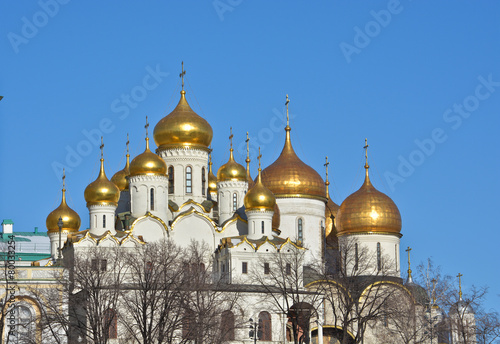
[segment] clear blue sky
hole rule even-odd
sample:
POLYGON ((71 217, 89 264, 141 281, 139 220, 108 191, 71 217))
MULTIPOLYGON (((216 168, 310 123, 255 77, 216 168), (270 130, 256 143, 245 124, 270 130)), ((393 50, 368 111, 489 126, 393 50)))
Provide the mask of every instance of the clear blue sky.
MULTIPOLYGON (((105 167, 109 178, 124 165, 126 133, 130 133, 132 158, 144 150, 144 121, 148 114, 152 127, 173 109, 179 98, 181 61, 185 61, 188 99, 194 109, 212 124, 215 168, 227 161, 229 129, 232 125, 236 144, 239 148, 249 130, 254 146, 262 146, 264 167, 276 160, 284 141, 282 117, 286 92, 290 95, 292 142, 301 159, 324 175, 324 157, 329 155, 332 199, 339 204, 362 184, 364 138, 369 138, 371 174, 375 186, 395 200, 403 217, 402 260, 406 261, 403 249, 411 245, 414 264, 431 257, 449 274, 463 273, 465 289, 473 284, 490 286, 489 306, 500 309, 498 266, 500 233, 498 222, 500 157, 497 138, 500 127, 500 2, 443 1, 284 2, 224 0, 196 2, 66 1, 44 0, 37 2, 4 1, 0 4, 1 94, 5 98, 0 102, 1 178, 0 217, 13 219, 17 230, 45 229, 45 218, 60 202, 61 181, 53 166, 66 164, 69 203, 82 217, 82 230, 89 224, 83 193, 86 186, 97 177, 99 145, 89 143, 84 133, 105 129, 105 167), (68 150, 83 152, 68 160, 68 150)), ((243 164, 245 150, 237 149, 236 160, 243 164)), ((252 174, 256 175, 257 162, 253 153, 252 174)))

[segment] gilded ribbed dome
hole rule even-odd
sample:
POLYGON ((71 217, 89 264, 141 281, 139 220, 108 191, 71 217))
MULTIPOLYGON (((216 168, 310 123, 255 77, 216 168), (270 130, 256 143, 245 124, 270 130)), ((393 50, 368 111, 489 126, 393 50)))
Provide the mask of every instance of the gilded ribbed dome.
POLYGON ((165 176, 167 172, 167 167, 165 161, 158 156, 154 153, 150 151, 149 144, 149 139, 150 138, 146 137, 146 148, 144 152, 133 159, 130 165, 130 176, 145 175, 160 175, 165 176))
POLYGON ((46 222, 46 226, 49 233, 54 232, 58 232, 59 228, 58 223, 60 217, 63 222, 62 231, 75 232, 79 230, 81 222, 79 215, 72 209, 66 203, 65 189, 63 186, 62 193, 62 199, 60 205, 47 216, 46 222))
POLYGON ((262 181, 273 193, 278 198, 295 197, 314 198, 326 201, 325 194, 326 192, 324 182, 320 175, 312 168, 299 159, 293 149, 290 138, 290 128, 287 124, 286 131, 286 139, 284 147, 280 155, 276 161, 262 171, 262 181))
POLYGON ((368 232, 399 234, 401 230, 402 225, 400 213, 394 202, 388 196, 374 188, 370 181, 368 171, 368 165, 366 165, 366 174, 364 182, 360 189, 349 196, 342 203, 339 209, 336 220, 337 230, 339 235, 355 233, 368 232))
POLYGON ((119 191, 129 190, 129 181, 127 178, 130 174, 130 156, 127 152, 126 159, 126 163, 125 167, 121 170, 115 173, 111 179, 111 181, 121 190, 119 191))
POLYGON ((274 210, 276 203, 276 199, 272 192, 262 183, 261 176, 261 172, 259 168, 259 173, 255 184, 246 194, 244 198, 244 202, 245 210, 274 210))
POLYGON ((84 196, 88 206, 102 204, 100 205, 110 204, 116 206, 119 200, 120 195, 120 191, 118 187, 112 182, 107 179, 104 169, 104 159, 101 157, 100 171, 97 179, 87 186, 84 193, 84 196))
POLYGON ((154 128, 154 139, 160 151, 165 149, 182 147, 199 148, 208 150, 210 144, 213 136, 213 131, 210 125, 205 119, 201 117, 192 110, 187 101, 185 96, 186 92, 182 89, 181 94, 181 99, 173 111, 168 115, 160 120, 154 128))
POLYGON ((230 148, 230 154, 229 161, 225 164, 220 167, 217 173, 217 179, 219 182, 224 181, 246 181, 247 177, 247 174, 244 167, 236 162, 233 155, 233 148, 230 148))
POLYGON ((217 179, 215 175, 213 174, 212 167, 211 154, 210 156, 209 166, 208 177, 208 192, 209 194, 213 192, 217 193, 217 179))

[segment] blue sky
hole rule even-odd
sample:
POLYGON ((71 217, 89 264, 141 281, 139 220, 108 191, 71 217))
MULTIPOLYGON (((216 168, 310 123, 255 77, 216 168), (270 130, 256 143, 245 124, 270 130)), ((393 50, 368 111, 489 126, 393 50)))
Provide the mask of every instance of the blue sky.
POLYGON ((252 174, 256 176, 256 147, 262 146, 263 166, 271 164, 280 153, 284 140, 283 117, 285 94, 289 93, 293 145, 301 159, 324 175, 324 158, 329 156, 331 193, 338 204, 360 187, 363 178, 364 138, 368 137, 372 181, 377 188, 390 196, 399 207, 403 220, 401 248, 412 246, 413 264, 431 257, 448 274, 464 273, 463 286, 489 285, 488 307, 500 308, 498 262, 500 257, 498 215, 500 157, 498 143, 500 96, 500 2, 441 1, 299 2, 274 2, 235 0, 195 2, 68 1, 44 0, 37 2, 4 2, 0 3, 1 94, 5 98, 0 102, 1 178, 0 217, 13 219, 17 230, 45 229, 45 217, 60 203, 60 168, 66 165, 69 203, 82 217, 82 229, 88 225, 88 214, 83 196, 84 188, 97 177, 99 150, 93 138, 104 132, 106 171, 109 178, 124 165, 126 133, 130 134, 132 158, 144 150, 144 116, 148 115, 152 127, 173 109, 179 98, 181 61, 185 62, 187 99, 197 112, 206 118, 214 129, 213 159, 216 169, 228 160, 229 126, 234 130, 237 162, 244 163, 244 134, 249 131, 253 148, 252 174))

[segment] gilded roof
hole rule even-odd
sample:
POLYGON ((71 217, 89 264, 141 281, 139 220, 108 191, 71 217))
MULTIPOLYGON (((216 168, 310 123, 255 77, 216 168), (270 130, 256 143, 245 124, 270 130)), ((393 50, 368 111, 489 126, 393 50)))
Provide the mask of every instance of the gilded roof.
POLYGON ((233 155, 233 148, 230 148, 230 154, 229 161, 225 164, 220 167, 217 173, 217 179, 220 183, 220 181, 246 181, 247 175, 244 167, 236 162, 233 155))
POLYGON ((244 205, 246 210, 274 210, 276 203, 276 199, 272 192, 265 186, 263 184, 261 178, 261 172, 259 168, 259 173, 255 184, 246 194, 244 198, 244 205))
POLYGON ((145 151, 141 154, 135 157, 130 165, 130 176, 143 175, 161 175, 165 176, 167 171, 167 167, 165 162, 159 156, 149 150, 149 139, 150 138, 146 137, 146 147, 145 151))
POLYGON ((101 158, 100 171, 98 176, 96 180, 89 184, 86 188, 84 194, 85 199, 87 203, 87 206, 101 204, 110 204, 116 206, 119 200, 120 195, 120 191, 118 187, 112 182, 107 179, 104 169, 104 160, 105 159, 101 158))
POLYGON ((60 217, 63 222, 62 231, 76 232, 79 230, 81 222, 79 215, 72 209, 68 206, 66 202, 66 198, 65 193, 66 191, 63 187, 62 192, 62 199, 60 205, 47 216, 46 222, 46 226, 49 232, 58 232, 59 230, 58 223, 60 217))
POLYGON ((111 181, 121 190, 119 191, 129 190, 129 182, 127 178, 130 174, 130 156, 128 153, 126 156, 126 163, 125 167, 121 170, 115 173, 111 179, 111 181))

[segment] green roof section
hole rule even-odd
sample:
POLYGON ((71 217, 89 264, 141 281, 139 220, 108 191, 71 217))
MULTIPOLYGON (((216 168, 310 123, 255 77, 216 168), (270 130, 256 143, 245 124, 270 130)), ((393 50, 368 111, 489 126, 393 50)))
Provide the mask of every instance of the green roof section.
MULTIPOLYGON (((15 256, 15 261, 36 261, 44 259, 48 259, 52 256, 51 255, 46 253, 16 253, 15 256)), ((0 261, 5 261, 7 258, 7 254, 2 252, 1 254, 0 252, 0 261)))
POLYGON ((2 225, 5 224, 14 224, 13 220, 9 219, 5 219, 2 221, 2 225))

